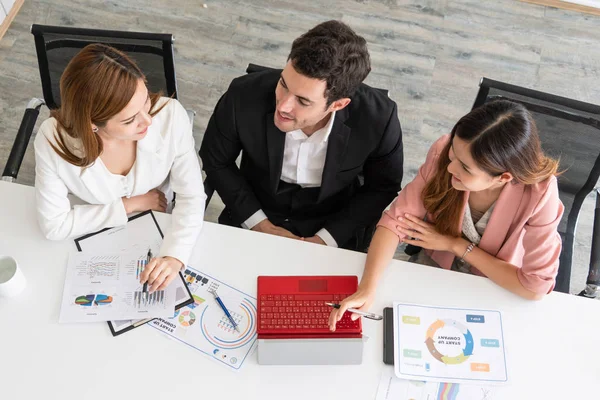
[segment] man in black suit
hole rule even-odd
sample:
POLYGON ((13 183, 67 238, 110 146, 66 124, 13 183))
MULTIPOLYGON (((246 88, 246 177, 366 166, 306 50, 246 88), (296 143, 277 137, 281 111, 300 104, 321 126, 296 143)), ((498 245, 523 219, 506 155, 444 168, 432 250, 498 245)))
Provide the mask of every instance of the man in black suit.
POLYGON ((381 90, 372 88, 362 83, 370 71, 370 59, 365 40, 340 21, 328 21, 317 26, 295 40, 285 68, 252 73, 233 80, 227 92, 221 97, 209 122, 200 151, 208 182, 218 192, 226 207, 219 219, 220 223, 331 246, 365 250, 375 223, 400 189, 403 170, 403 148, 396 104, 381 90), (241 150, 242 156, 240 167, 235 164, 241 150))

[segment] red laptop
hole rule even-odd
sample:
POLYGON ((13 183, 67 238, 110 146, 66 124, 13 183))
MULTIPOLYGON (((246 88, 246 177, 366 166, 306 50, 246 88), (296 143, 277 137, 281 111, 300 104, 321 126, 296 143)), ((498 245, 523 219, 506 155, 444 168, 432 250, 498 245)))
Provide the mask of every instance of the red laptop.
POLYGON ((332 308, 324 303, 338 303, 357 291, 358 283, 357 276, 258 276, 258 326, 257 330, 259 339, 310 338, 360 338, 362 334, 361 318, 353 322, 350 318, 351 313, 345 313, 342 319, 337 323, 335 332, 329 331, 328 322, 332 308))

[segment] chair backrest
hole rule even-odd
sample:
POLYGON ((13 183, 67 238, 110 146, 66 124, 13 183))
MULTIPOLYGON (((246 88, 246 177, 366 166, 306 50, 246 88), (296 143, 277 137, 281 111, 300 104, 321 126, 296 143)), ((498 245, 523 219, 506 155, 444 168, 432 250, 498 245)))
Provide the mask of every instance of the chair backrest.
POLYGON ((569 293, 570 277, 574 246, 575 231, 580 210, 585 197, 594 189, 600 176, 600 106, 595 105, 483 78, 473 108, 496 99, 506 99, 518 102, 526 106, 535 119, 544 151, 549 155, 560 159, 560 170, 565 171, 558 177, 559 195, 565 207, 565 213, 558 227, 563 241, 563 249, 561 253, 559 271, 555 290, 569 293))
POLYGON ((149 89, 154 92, 161 92, 166 96, 177 98, 177 85, 174 66, 173 43, 172 34, 115 31, 38 25, 33 24, 30 30, 35 38, 35 43, 44 98, 48 107, 52 109, 60 107, 60 93, 59 88, 60 78, 69 61, 84 47, 92 43, 101 43, 109 45, 123 51, 134 60, 146 76, 149 89))

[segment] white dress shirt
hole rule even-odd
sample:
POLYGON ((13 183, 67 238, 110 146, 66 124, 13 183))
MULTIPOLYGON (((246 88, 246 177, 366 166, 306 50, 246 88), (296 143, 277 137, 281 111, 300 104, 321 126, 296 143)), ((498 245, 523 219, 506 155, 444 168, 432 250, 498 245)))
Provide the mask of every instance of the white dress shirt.
MULTIPOLYGON (((335 110, 331 115, 326 125, 309 136, 300 129, 286 133, 283 159, 281 175, 280 179, 285 182, 299 185, 303 188, 312 187, 320 187, 326 158, 328 139, 332 129, 335 116, 335 110)), ((251 229, 260 222, 268 218, 263 210, 259 210, 242 224, 244 228, 251 229)), ((325 229, 321 229, 316 235, 320 237, 328 246, 337 247, 337 243, 330 233, 325 229)))
MULTIPOLYGON (((167 102, 163 109, 153 117, 145 137, 137 142, 136 159, 130 172, 125 176, 111 173, 99 157, 90 167, 82 168, 71 164, 60 157, 50 144, 56 144, 57 124, 55 118, 50 118, 42 123, 35 139, 36 175, 35 183, 38 220, 42 231, 48 239, 59 240, 75 237, 109 227, 125 225, 128 220, 122 198, 145 194, 156 187, 167 193, 171 189, 177 193, 176 204, 173 210, 171 228, 167 231, 158 256, 170 256, 176 258, 186 266, 202 227, 206 196, 204 191, 200 165, 195 148, 190 121, 183 106, 175 99, 161 98, 157 107, 167 102), (70 199, 71 194, 86 204, 73 206, 70 199)), ((80 155, 81 144, 78 140, 64 135, 68 148, 80 155)))

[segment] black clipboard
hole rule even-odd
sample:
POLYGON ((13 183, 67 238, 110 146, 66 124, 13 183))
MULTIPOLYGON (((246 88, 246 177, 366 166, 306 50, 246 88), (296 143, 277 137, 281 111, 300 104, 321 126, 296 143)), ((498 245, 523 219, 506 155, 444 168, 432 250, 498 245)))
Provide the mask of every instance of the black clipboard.
MULTIPOLYGON (((107 321, 108 325, 113 336, 118 336, 145 324, 156 318, 148 318, 150 319, 136 320, 132 320, 122 321, 124 325, 116 325, 116 321, 107 321)), ((176 304, 175 311, 195 302, 183 275, 180 271, 179 274, 187 294, 186 299, 176 304)), ((128 223, 143 216, 150 215, 161 237, 164 238, 164 235, 152 211, 148 210, 128 218, 128 223)), ((107 231, 114 228, 105 228, 93 233, 87 234, 78 238, 74 239, 77 249, 81 252, 82 250, 80 242, 91 237, 107 231)))

